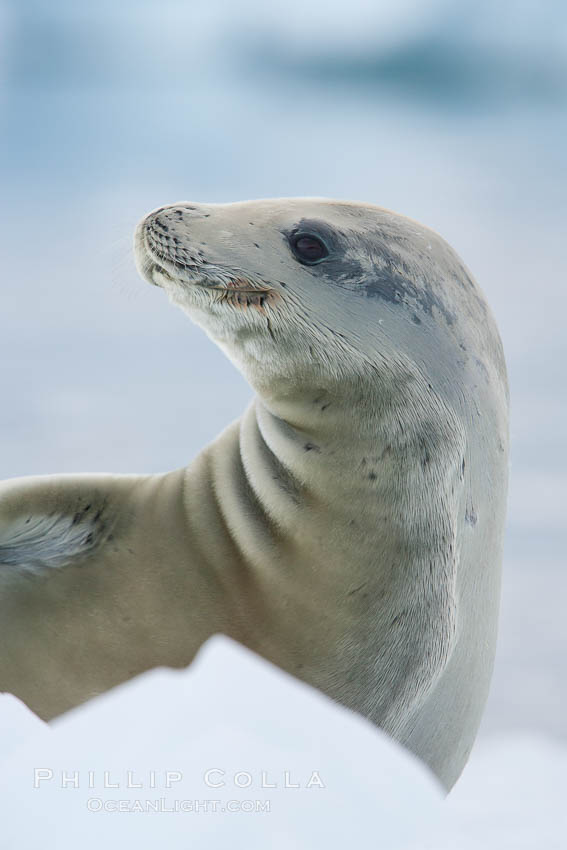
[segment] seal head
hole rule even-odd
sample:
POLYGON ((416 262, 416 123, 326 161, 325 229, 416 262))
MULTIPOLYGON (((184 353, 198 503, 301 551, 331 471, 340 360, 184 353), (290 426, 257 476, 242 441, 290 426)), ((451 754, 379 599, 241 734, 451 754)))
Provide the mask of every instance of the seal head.
POLYGON ((452 392, 457 371, 478 371, 478 380, 505 383, 505 369, 500 343, 482 294, 455 252, 433 231, 409 219, 372 205, 314 199, 280 199, 222 205, 181 203, 156 209, 141 222, 135 235, 135 254, 139 271, 146 280, 161 287, 227 352, 257 388, 278 379, 287 380, 294 375, 343 380, 372 369, 375 377, 405 380, 418 369, 440 393, 452 392))

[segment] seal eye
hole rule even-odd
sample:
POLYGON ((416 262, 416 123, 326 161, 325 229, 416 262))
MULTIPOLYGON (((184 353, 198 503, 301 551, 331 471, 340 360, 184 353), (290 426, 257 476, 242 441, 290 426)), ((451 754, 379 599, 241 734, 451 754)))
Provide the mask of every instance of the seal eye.
POLYGON ((327 257, 329 253, 327 248, 321 239, 313 234, 301 233, 297 233, 292 238, 291 243, 292 249, 297 259, 301 262, 307 264, 314 264, 319 262, 327 257))

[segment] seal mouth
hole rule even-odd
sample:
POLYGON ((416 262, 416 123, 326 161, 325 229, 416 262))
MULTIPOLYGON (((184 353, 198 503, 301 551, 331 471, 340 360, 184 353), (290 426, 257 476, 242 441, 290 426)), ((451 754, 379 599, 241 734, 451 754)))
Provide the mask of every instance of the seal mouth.
POLYGON ((228 297, 233 295, 266 296, 274 291, 271 287, 254 286, 248 279, 241 277, 231 277, 224 283, 208 282, 206 273, 201 267, 196 265, 182 264, 174 260, 156 255, 152 249, 146 246, 149 262, 147 266, 147 278, 152 284, 161 288, 162 284, 155 279, 158 275, 168 282, 179 284, 184 283, 204 289, 222 293, 228 297), (182 273, 178 276, 174 276, 166 266, 172 267, 182 273))
POLYGON ((201 275, 193 277, 186 272, 197 271, 187 266, 182 266, 171 260, 171 264, 184 273, 182 277, 173 277, 167 268, 159 263, 153 261, 148 270, 148 277, 153 284, 162 287, 155 279, 156 273, 171 283, 186 283, 207 290, 224 293, 228 296, 233 295, 267 295, 274 291, 269 287, 252 287, 249 281, 243 278, 232 278, 225 284, 215 284, 206 282, 205 275, 201 275))
POLYGON ((233 294, 262 295, 267 295, 273 291, 271 288, 251 287, 248 280, 241 278, 235 278, 228 281, 226 285, 222 286, 195 283, 203 287, 225 293, 228 295, 233 294))

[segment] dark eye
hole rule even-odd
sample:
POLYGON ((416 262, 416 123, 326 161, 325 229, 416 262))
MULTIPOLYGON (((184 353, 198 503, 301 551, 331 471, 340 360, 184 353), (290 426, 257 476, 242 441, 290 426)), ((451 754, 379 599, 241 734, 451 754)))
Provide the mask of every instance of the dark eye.
POLYGON ((328 256, 328 252, 327 248, 321 239, 315 235, 303 233, 299 233, 292 236, 291 245, 294 253, 301 262, 308 264, 314 264, 322 260, 328 256))

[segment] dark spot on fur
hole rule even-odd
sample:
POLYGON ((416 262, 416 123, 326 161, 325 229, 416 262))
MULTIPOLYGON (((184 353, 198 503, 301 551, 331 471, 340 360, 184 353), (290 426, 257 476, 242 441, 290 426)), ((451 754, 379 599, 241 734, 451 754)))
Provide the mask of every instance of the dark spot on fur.
POLYGON ((479 370, 488 384, 490 380, 490 376, 485 364, 480 358, 476 357, 475 356, 474 360, 479 370))
POLYGON ((321 406, 321 411, 325 411, 330 405, 330 402, 327 403, 321 406))
POLYGON ((93 541, 93 534, 91 531, 86 537, 84 541, 84 545, 90 545, 93 541))
POLYGON ((418 438, 418 444, 422 454, 421 462, 422 468, 425 469, 430 462, 431 459, 428 447, 426 441, 422 438, 418 438))
POLYGON ((376 480, 377 478, 377 474, 374 472, 370 472, 368 475, 368 479, 371 480, 376 480))
POLYGON ((368 582, 366 581, 360 585, 352 590, 348 593, 348 596, 351 596, 357 593, 365 587, 368 582))
POLYGON ((320 453, 320 448, 318 445, 308 442, 304 445, 304 450, 307 452, 311 451, 315 451, 316 453, 320 453))
POLYGON ((253 243, 255 247, 259 249, 260 247, 257 243, 253 243))
POLYGON ((395 616, 392 620, 390 624, 392 626, 393 626, 400 622, 403 618, 407 616, 407 611, 404 610, 395 616))
POLYGON ((412 322, 417 325, 419 325, 422 323, 420 318, 416 315, 414 314, 412 317, 412 322))
POLYGON ((472 505, 467 508, 465 515, 465 521, 469 526, 473 527, 477 524, 478 518, 475 510, 472 505))

